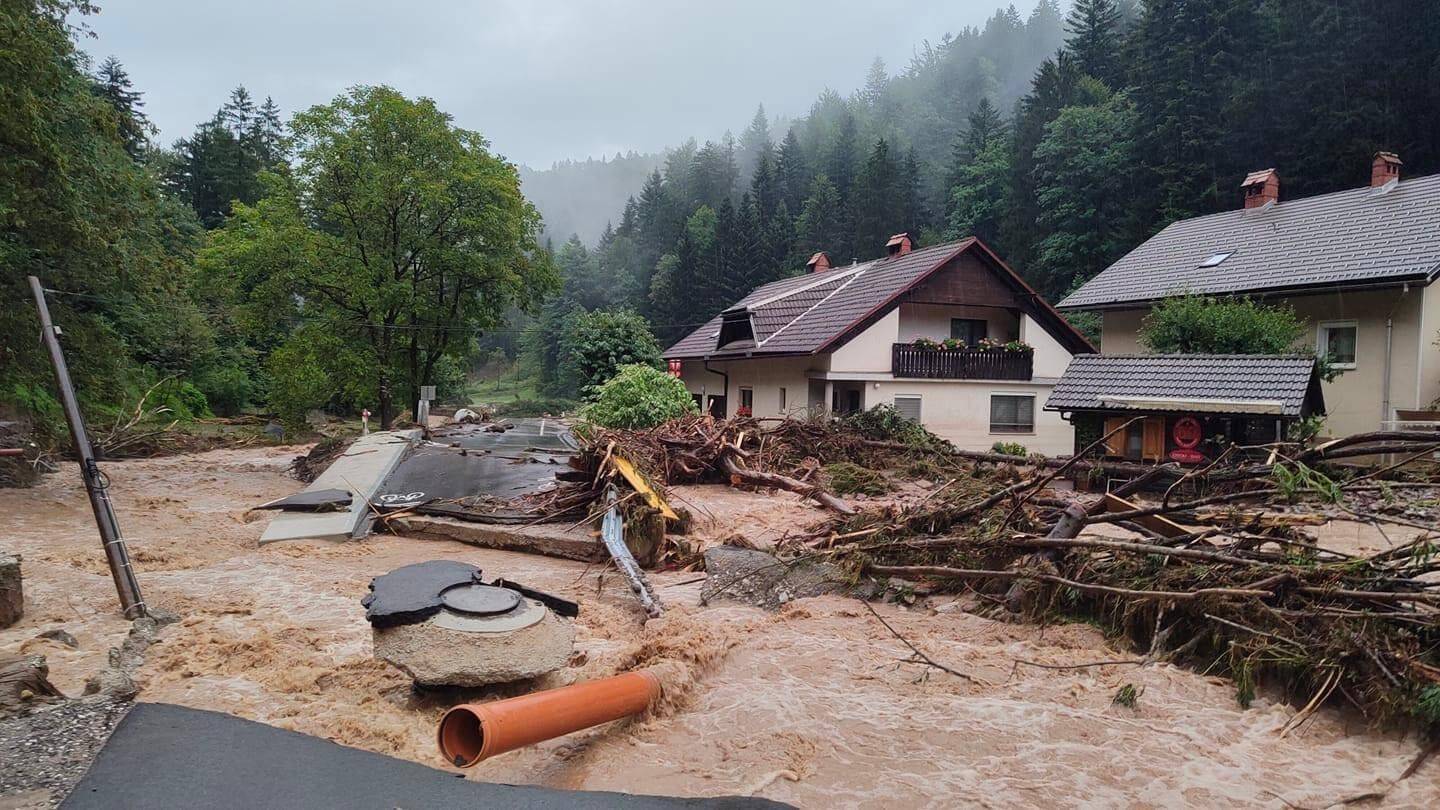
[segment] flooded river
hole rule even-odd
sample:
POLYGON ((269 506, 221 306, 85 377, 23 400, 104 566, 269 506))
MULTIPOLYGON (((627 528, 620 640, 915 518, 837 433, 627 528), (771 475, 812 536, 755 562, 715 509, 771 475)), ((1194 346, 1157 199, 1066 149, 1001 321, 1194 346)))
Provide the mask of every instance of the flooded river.
MULTIPOLYGON (((683 795, 756 794, 806 807, 1325 806, 1365 793, 1389 791, 1374 807, 1440 807, 1440 761, 1390 787, 1419 749, 1412 738, 1366 731, 1362 721, 1327 710, 1284 739, 1277 733, 1294 710, 1260 697, 1248 711, 1237 707, 1230 682, 1165 665, 1046 669, 1014 663, 1075 664, 1130 658, 1087 624, 1041 627, 998 622, 956 610, 945 598, 915 609, 879 608, 899 633, 970 681, 910 661, 910 651, 856 601, 836 597, 802 600, 775 614, 731 605, 700 606, 694 572, 653 576, 671 611, 646 625, 620 577, 598 566, 384 535, 349 544, 295 543, 256 547, 266 515, 247 515, 247 507, 298 489, 283 468, 302 448, 262 448, 108 465, 114 499, 148 600, 182 616, 164 631, 139 674, 143 698, 221 711, 444 768, 434 750, 433 725, 447 704, 490 693, 416 693, 403 674, 370 658, 370 630, 359 604, 370 578, 407 563, 440 558, 472 562, 486 571, 581 601, 576 656, 553 684, 657 664, 668 676, 666 704, 651 716, 581 733, 483 762, 467 778, 565 787, 683 795), (1141 694, 1134 708, 1111 705, 1115 691, 1129 683, 1141 694)), ((75 694, 125 632, 77 474, 68 468, 31 490, 0 490, 1 548, 23 553, 28 613, 20 625, 0 632, 0 651, 45 653, 56 685, 75 694), (61 627, 80 640, 77 650, 34 636, 61 627)), ((711 534, 723 534, 736 493, 718 489, 712 504, 695 509, 711 534)), ((784 532, 754 509, 740 523, 746 532, 784 532)), ((786 521, 810 507, 785 505, 786 521)), ((688 488, 687 498, 704 501, 704 488, 688 488)))

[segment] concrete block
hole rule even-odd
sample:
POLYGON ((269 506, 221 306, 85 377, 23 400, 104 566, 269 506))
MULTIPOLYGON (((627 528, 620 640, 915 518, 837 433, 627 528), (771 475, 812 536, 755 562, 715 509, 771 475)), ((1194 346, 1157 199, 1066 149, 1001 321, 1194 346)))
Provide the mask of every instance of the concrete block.
POLYGON ((283 512, 273 518, 260 538, 261 544, 286 540, 314 539, 347 540, 369 511, 369 502, 421 433, 417 430, 374 433, 360 438, 339 458, 304 490, 346 489, 355 495, 348 510, 321 513, 283 512))

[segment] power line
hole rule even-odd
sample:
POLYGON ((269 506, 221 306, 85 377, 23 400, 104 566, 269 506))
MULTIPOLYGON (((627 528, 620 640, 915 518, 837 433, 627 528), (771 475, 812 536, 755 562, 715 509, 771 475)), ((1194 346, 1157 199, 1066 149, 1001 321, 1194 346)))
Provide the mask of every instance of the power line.
MULTIPOLYGON (((346 324, 363 328, 391 331, 450 332, 473 334, 479 336, 495 334, 526 334, 541 333, 548 330, 539 327, 527 328, 472 327, 448 325, 382 324, 360 318, 339 318, 323 316, 308 316, 301 314, 290 314, 282 317, 283 321, 333 325, 346 324)), ((118 306, 141 306, 140 302, 130 301, 87 293, 45 288, 45 292, 57 295, 85 299, 118 306)), ((174 312, 190 312, 217 317, 231 317, 235 315, 233 311, 210 309, 198 306, 188 307, 167 303, 159 306, 170 308, 174 312)), ((704 321, 668 324, 650 324, 651 329, 695 328, 708 323, 708 319, 704 321)), ((145 307, 153 307, 157 305, 146 303, 145 307)))

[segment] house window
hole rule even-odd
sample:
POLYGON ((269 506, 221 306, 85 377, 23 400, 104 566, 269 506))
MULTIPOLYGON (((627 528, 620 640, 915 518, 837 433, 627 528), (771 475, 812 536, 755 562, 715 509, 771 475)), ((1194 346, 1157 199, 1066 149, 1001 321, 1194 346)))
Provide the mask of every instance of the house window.
POLYGON ((778 390, 778 398, 779 410, 781 414, 784 414, 787 408, 787 389, 781 386, 778 390))
POLYGON ((1352 369, 1356 367, 1358 324, 1354 321, 1322 322, 1318 328, 1318 341, 1317 350, 1320 355, 1329 359, 1334 367, 1344 369, 1352 369))
POLYGON ((987 322, 982 319, 952 318, 950 322, 950 338, 963 341, 967 346, 975 346, 987 336, 987 322))
POLYGON ((752 387, 743 386, 739 388, 740 398, 740 409, 736 415, 748 416, 753 414, 753 407, 754 393, 752 387))
POLYGON ((996 394, 991 396, 990 433, 1034 433, 1034 409, 1035 397, 1031 395, 1008 395, 996 394))
POLYGON ((897 395, 894 399, 894 406, 898 414, 907 419, 919 423, 921 420, 921 396, 907 396, 897 395))

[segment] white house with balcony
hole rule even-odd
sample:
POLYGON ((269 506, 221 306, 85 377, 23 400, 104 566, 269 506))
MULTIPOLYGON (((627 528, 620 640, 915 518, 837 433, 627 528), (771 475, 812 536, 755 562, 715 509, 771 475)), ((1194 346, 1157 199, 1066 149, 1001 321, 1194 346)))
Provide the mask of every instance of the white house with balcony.
POLYGON ((1075 354, 1095 352, 1094 347, 983 243, 975 238, 914 250, 906 233, 891 238, 885 258, 833 268, 824 252, 811 257, 805 274, 761 286, 668 349, 665 356, 702 408, 720 417, 746 413, 760 417, 822 412, 843 414, 887 403, 963 449, 989 449, 996 441, 1018 442, 1031 451, 1053 454, 1073 453, 1073 427, 1041 406, 1075 354))

